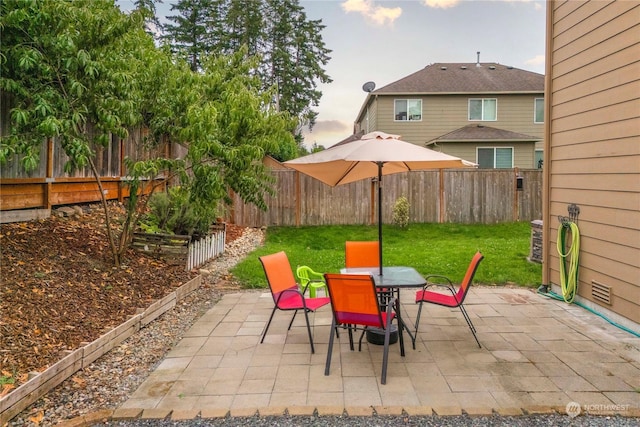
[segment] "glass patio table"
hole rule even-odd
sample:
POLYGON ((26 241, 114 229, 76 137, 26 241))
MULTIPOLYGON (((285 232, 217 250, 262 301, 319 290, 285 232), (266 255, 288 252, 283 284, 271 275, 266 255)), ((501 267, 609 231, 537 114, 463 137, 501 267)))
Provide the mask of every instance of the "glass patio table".
POLYGON ((426 279, 412 267, 402 266, 391 266, 382 268, 382 275, 380 275, 379 267, 342 268, 340 273, 347 274, 371 274, 374 279, 376 288, 381 289, 389 289, 395 295, 395 305, 394 309, 398 322, 398 329, 401 351, 401 355, 404 356, 404 351, 403 330, 406 330, 412 342, 413 349, 415 349, 415 342, 416 338, 402 318, 400 307, 400 290, 404 288, 422 288, 426 283, 426 279))

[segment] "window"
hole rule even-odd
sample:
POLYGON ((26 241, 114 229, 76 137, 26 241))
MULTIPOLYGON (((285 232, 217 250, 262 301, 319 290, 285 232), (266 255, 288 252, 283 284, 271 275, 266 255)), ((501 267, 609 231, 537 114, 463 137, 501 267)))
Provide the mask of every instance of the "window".
POLYGON ((395 99, 394 116, 396 121, 418 121, 422 120, 422 99, 395 99))
POLYGON ((535 150, 534 164, 534 168, 541 169, 543 168, 543 154, 544 154, 543 150, 535 150))
POLYGON ((479 147, 477 150, 477 159, 478 167, 490 169, 495 168, 497 169, 502 168, 513 168, 513 147, 479 147))
POLYGON ((488 99, 469 99, 469 105, 468 114, 469 120, 482 121, 497 121, 497 99, 493 98, 488 99))
POLYGON ((544 123, 544 98, 536 98, 534 101, 534 123, 544 123))

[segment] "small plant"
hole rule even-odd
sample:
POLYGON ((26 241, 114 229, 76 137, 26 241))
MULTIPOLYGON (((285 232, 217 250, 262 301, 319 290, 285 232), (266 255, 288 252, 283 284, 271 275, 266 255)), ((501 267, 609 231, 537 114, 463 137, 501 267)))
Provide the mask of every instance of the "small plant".
POLYGON ((15 372, 11 372, 5 371, 4 370, 0 372, 0 391, 6 385, 10 385, 15 384, 15 372))
POLYGON ((192 199, 191 194, 186 188, 178 187, 171 187, 167 193, 155 193, 149 201, 150 213, 141 222, 140 226, 146 232, 167 232, 180 235, 200 236, 205 235, 216 219, 216 205, 206 204, 192 199))
POLYGON ((407 227, 409 222, 409 202, 405 196, 400 196, 396 201, 393 210, 393 224, 401 228, 407 227))

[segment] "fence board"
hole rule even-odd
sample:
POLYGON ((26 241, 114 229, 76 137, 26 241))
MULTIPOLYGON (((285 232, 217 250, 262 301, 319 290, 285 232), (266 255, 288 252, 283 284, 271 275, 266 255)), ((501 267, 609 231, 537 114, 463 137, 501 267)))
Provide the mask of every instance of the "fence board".
MULTIPOLYGON (((397 199, 406 195, 410 206, 410 221, 417 223, 441 222, 464 223, 484 223, 489 224, 519 220, 528 221, 542 218, 542 170, 517 171, 513 169, 449 169, 429 171, 416 171, 383 177, 382 199, 383 223, 392 223, 393 208, 397 199), (522 174, 524 187, 522 191, 516 191, 516 173, 522 174)), ((276 196, 267 198, 268 211, 262 212, 252 206, 246 204, 235 194, 231 222, 237 225, 255 227, 280 225, 284 226, 342 224, 374 224, 377 220, 375 184, 369 179, 335 187, 331 187, 319 181, 293 170, 274 170, 276 196)))

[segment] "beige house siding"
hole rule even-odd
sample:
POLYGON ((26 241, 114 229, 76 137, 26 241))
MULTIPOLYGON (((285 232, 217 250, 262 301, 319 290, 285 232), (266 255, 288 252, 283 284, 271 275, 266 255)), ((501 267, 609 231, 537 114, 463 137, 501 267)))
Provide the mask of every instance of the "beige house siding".
POLYGON ((548 125, 546 129, 548 146, 545 150, 544 256, 543 281, 555 285, 560 284, 559 259, 556 248, 560 215, 567 216, 567 205, 574 203, 580 207, 578 222, 581 238, 578 296, 594 305, 638 324, 640 320, 640 3, 621 1, 594 1, 584 2, 554 1, 548 5, 546 110, 548 125), (610 288, 610 304, 600 301, 591 294, 594 281, 610 288))
MULTIPOLYGON (((539 149, 543 149, 544 123, 534 123, 535 98, 543 98, 544 94, 497 95, 453 95, 407 96, 401 95, 395 96, 379 95, 374 97, 369 107, 369 130, 382 129, 386 132, 401 135, 402 139, 416 144, 423 145, 432 140, 454 130, 469 124, 477 123, 541 138, 541 141, 535 145, 539 149), (468 102, 469 98, 496 98, 498 115, 497 121, 468 121, 468 102), (423 117, 421 121, 394 121, 394 99, 422 99, 423 105, 423 117)), ((517 167, 528 168, 535 168, 531 144, 518 143, 516 147, 515 161, 517 167), (524 153, 519 153, 523 145, 527 146, 524 153)), ((356 132, 360 130, 367 131, 366 115, 366 108, 361 121, 356 124, 356 132)), ((463 157, 468 160, 475 161, 475 145, 471 154, 463 157)), ((449 144, 443 151, 449 154, 459 155, 449 151, 449 144)))
MULTIPOLYGON (((534 161, 534 143, 530 142, 506 142, 504 143, 488 143, 481 145, 484 147, 509 147, 513 148, 514 156, 513 168, 532 169, 532 165, 534 161)), ((477 163, 477 149, 478 145, 473 143, 448 143, 429 146, 434 150, 439 151, 477 163)))

